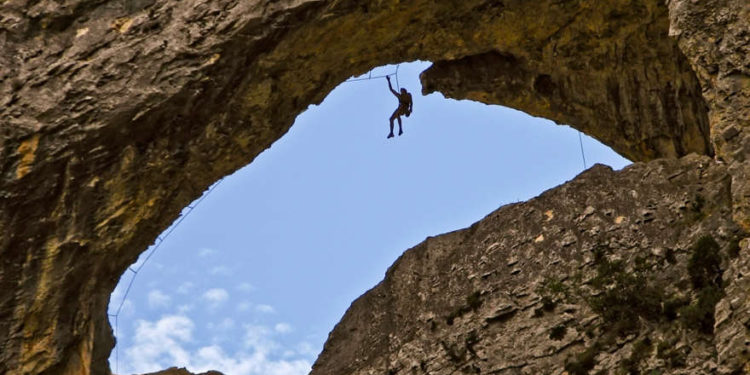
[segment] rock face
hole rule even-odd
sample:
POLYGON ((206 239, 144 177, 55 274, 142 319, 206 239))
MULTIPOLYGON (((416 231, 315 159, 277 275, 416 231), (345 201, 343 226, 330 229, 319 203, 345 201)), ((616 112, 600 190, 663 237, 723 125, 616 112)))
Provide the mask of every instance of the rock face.
MULTIPOLYGON (((296 116, 346 78, 383 64, 420 59, 436 62, 422 77, 427 90, 439 90, 450 96, 503 104, 569 124, 603 141, 636 162, 694 154, 715 155, 722 164, 703 158, 651 162, 618 174, 596 169, 576 181, 524 206, 505 208, 501 215, 522 215, 547 204, 557 217, 572 217, 591 205, 595 211, 586 215, 601 221, 600 234, 576 233, 575 224, 558 224, 577 239, 564 247, 564 235, 548 248, 523 246, 523 250, 549 264, 519 258, 518 273, 505 276, 506 264, 481 264, 500 261, 534 233, 555 236, 555 228, 529 222, 518 228, 514 217, 487 219, 481 237, 467 236, 476 246, 441 256, 466 268, 432 275, 446 294, 433 297, 430 285, 399 276, 411 257, 429 250, 408 252, 379 289, 363 297, 334 332, 314 371, 319 373, 404 371, 428 357, 438 362, 423 365, 431 371, 450 368, 512 371, 561 368, 569 354, 589 347, 596 366, 612 369, 649 326, 690 348, 684 368, 674 362, 665 372, 693 371, 704 358, 722 372, 741 368, 747 359, 749 304, 747 242, 733 259, 722 253, 720 290, 712 334, 667 321, 664 315, 641 316, 637 328, 606 342, 605 312, 587 304, 598 293, 585 284, 600 266, 621 259, 626 270, 635 270, 635 249, 673 249, 676 263, 658 264, 656 254, 644 260, 650 269, 635 273, 662 286, 664 276, 686 281, 692 243, 707 230, 723 250, 750 229, 750 133, 750 60, 749 2, 741 0, 619 0, 606 2, 535 0, 366 1, 298 0, 260 1, 216 0, 40 0, 5 0, 0 7, 0 360, 0 374, 105 374, 113 341, 106 315, 107 300, 120 275, 193 198, 217 179, 246 164, 288 130, 296 116), (540 292, 529 289, 527 297, 513 291, 521 280, 545 284, 531 273, 559 278, 564 288, 580 294, 547 296, 562 306, 535 321, 524 319, 520 304, 509 317, 489 317, 508 303, 539 305, 540 292), (441 301, 433 319, 438 346, 417 346, 424 327, 395 313, 404 309, 383 301, 402 301, 406 281, 423 285, 417 292, 441 301), (486 338, 511 321, 514 326, 556 327, 556 355, 536 341, 533 353, 512 344, 516 337, 499 338, 489 347, 486 338), (653 210, 653 220, 630 221, 630 232, 617 229, 608 235, 605 201, 629 221, 640 214, 625 207, 628 200, 613 193, 627 191, 636 207, 653 210), (701 205, 689 195, 700 190, 706 211, 689 223, 661 201, 701 205), (495 267, 498 276, 475 276, 470 283, 450 280, 495 267), (359 308, 378 312, 379 321, 365 322, 354 316, 359 308), (490 251, 482 242, 493 232, 502 247, 490 251), (590 249, 599 240, 612 245, 602 254, 590 249), (586 200, 591 191, 603 193, 602 205, 586 200), (593 340, 579 335, 587 327, 596 327, 593 340), (456 311, 452 326, 438 321, 456 311), (588 253, 600 254, 599 263, 584 260, 588 253), (574 318, 564 323, 554 319, 565 314, 574 318), (373 332, 367 339, 350 329, 373 332)), ((663 289, 709 305, 701 287, 685 285, 663 289)), ((448 244, 465 234, 451 234, 444 240, 427 241, 448 244)), ((444 272, 453 265, 428 262, 444 272)), ((602 285, 620 285, 606 277, 602 285)), ((582 219, 580 227, 595 230, 582 219)))
POLYGON ((544 117, 563 124, 572 124, 580 130, 598 139, 631 160, 647 160, 657 157, 676 157, 692 152, 709 154, 707 109, 698 81, 681 51, 671 40, 654 37, 666 34, 669 26, 664 7, 627 1, 614 6, 601 2, 592 8, 580 3, 566 26, 556 31, 542 48, 522 45, 507 52, 494 51, 436 63, 422 75, 424 94, 439 91, 452 98, 473 100, 517 108, 535 116, 544 117))
POLYGON ((737 248, 744 234, 731 219, 731 181, 725 169, 707 158, 691 157, 679 160, 636 164, 619 173, 596 165, 571 182, 547 192, 529 202, 504 206, 469 228, 433 238, 407 251, 387 272, 385 280, 354 303, 329 338, 311 374, 518 374, 653 373, 707 374, 742 369, 736 362, 716 360, 723 348, 715 339, 714 330, 726 325, 733 308, 717 309, 715 321, 714 306, 720 299, 738 295, 732 288, 743 288, 745 280, 727 268, 748 266, 748 248, 737 248))
MULTIPOLYGON (((148 374, 146 375, 194 375, 188 371, 184 368, 173 367, 168 369, 154 373, 148 374)), ((195 375, 224 375, 220 373, 215 371, 211 371, 199 374, 195 375)))
POLYGON ((750 135, 747 130, 750 125, 750 38, 748 22, 750 15, 750 4, 742 1, 719 0, 703 2, 699 5, 690 1, 670 1, 670 34, 678 40, 680 48, 685 52, 700 80, 706 101, 709 106, 709 118, 712 130, 711 140, 716 146, 719 159, 731 164, 734 183, 735 220, 741 223, 746 228, 750 228, 750 172, 747 158, 750 153, 750 135))

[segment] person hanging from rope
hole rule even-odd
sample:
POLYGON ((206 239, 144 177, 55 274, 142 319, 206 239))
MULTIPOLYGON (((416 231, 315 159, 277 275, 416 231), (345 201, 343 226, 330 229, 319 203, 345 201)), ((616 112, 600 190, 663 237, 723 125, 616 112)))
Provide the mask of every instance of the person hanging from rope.
POLYGON ((394 90, 391 85, 390 76, 386 76, 389 88, 393 95, 397 97, 399 104, 397 108, 390 117, 390 132, 387 138, 391 138, 394 137, 394 120, 398 120, 399 130, 399 136, 403 134, 401 115, 410 116, 413 108, 413 103, 411 94, 404 88, 401 88, 400 93, 394 90))

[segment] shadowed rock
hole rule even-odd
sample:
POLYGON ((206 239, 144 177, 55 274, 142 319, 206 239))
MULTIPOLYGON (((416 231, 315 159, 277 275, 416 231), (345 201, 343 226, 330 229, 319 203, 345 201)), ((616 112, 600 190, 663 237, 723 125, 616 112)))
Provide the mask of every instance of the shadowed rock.
MULTIPOLYGON (((178 1, 74 0, 64 2, 13 0, 0 5, 0 291, 0 374, 107 374, 107 358, 114 342, 105 314, 109 297, 121 274, 190 201, 214 181, 248 163, 288 130, 296 116, 310 104, 319 103, 339 82, 383 64, 421 59, 437 62, 424 83, 456 96, 508 105, 572 125, 604 141, 635 161, 695 153, 711 155, 712 147, 730 175, 733 220, 750 230, 750 174, 745 158, 750 151, 749 114, 747 2, 728 0, 698 2, 645 0, 601 2, 535 0, 381 1, 285 0, 281 1, 195 0, 178 1)), ((718 362, 740 361, 747 333, 741 329, 748 308, 731 305, 735 312, 717 321, 718 362)), ((740 275, 743 268, 735 261, 726 268, 740 275)), ((650 188, 632 179, 632 191, 650 188)))

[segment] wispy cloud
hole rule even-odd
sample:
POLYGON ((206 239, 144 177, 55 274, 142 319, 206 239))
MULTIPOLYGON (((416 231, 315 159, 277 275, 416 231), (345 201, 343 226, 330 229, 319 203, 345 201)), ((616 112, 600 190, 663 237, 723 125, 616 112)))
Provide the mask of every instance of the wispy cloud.
POLYGON ((229 330, 235 327, 235 323, 233 319, 229 318, 225 318, 218 322, 211 322, 206 325, 206 327, 210 330, 219 330, 224 331, 229 330))
POLYGON ((137 321, 135 333, 132 346, 126 349, 126 357, 134 367, 132 372, 144 373, 157 371, 170 366, 186 366, 190 364, 190 354, 181 345, 192 340, 193 321, 184 316, 171 315, 163 317, 156 322, 141 320, 137 321))
POLYGON ((255 309, 257 312, 266 313, 273 313, 276 311, 275 310, 272 306, 264 304, 260 304, 255 307, 255 309))
POLYGON ((177 293, 182 294, 189 294, 194 287, 194 283, 188 281, 181 283, 177 289, 177 293))
POLYGON ((282 334, 289 333, 292 331, 292 326, 286 323, 279 323, 274 326, 275 331, 282 334))
POLYGON ((194 324, 188 317, 175 315, 163 317, 156 322, 138 321, 133 345, 126 350, 128 365, 127 372, 140 373, 157 371, 174 365, 186 367, 194 373, 214 370, 233 375, 306 375, 311 369, 311 363, 305 359, 295 355, 288 348, 284 348, 272 339, 277 332, 264 326, 248 325, 243 327, 245 332, 242 348, 230 354, 217 344, 199 347, 193 351, 186 348, 193 340, 194 324))
POLYGON ((169 306, 171 301, 171 297, 157 289, 154 290, 151 290, 148 294, 147 298, 149 307, 153 309, 161 308, 165 308, 169 306))
POLYGON ((244 282, 237 285, 236 289, 242 292, 248 293, 253 291, 257 289, 251 284, 246 282, 244 282))
POLYGON ((214 266, 216 267, 212 267, 209 271, 209 274, 216 276, 228 276, 232 275, 232 273, 231 269, 225 266, 214 266))
POLYGON ((260 352, 266 354, 270 353, 277 345, 271 338, 272 330, 266 326, 260 325, 253 325, 249 324, 244 326, 245 330, 244 344, 246 348, 254 350, 256 352, 260 352))
POLYGON ((300 342, 296 347, 296 352, 300 354, 301 355, 311 357, 316 356, 319 354, 320 350, 315 348, 313 345, 308 342, 300 342))
POLYGON ((217 250, 210 248, 201 248, 200 250, 199 248, 198 255, 201 257, 207 257, 213 255, 217 253, 217 250))
POLYGON ((192 311, 194 307, 192 304, 184 304, 177 306, 177 309, 178 313, 182 314, 186 314, 188 312, 192 311))
POLYGON ((219 306, 229 299, 229 293, 225 289, 219 288, 214 288, 206 291, 201 297, 209 303, 209 307, 214 308, 219 306))
POLYGON ((224 352, 221 347, 214 345, 201 348, 196 354, 194 371, 199 372, 208 371, 214 369, 227 374, 246 375, 306 375, 311 369, 311 365, 308 361, 300 359, 294 360, 271 360, 267 354, 261 351, 256 351, 240 355, 231 356, 224 352))

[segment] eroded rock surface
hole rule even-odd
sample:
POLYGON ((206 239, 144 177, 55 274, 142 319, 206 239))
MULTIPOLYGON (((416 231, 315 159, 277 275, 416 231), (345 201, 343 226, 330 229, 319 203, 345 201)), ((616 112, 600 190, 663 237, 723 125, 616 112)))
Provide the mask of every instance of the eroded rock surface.
MULTIPOLYGON (((154 373, 146 374, 147 375, 194 375, 184 368, 173 367, 168 369, 154 373)), ((206 373, 194 374, 196 375, 223 375, 222 373, 214 371, 204 372, 206 373)))
MULTIPOLYGON (((113 343, 106 315, 107 300, 120 275, 192 199, 217 179, 246 164, 288 130, 296 116, 311 103, 319 103, 338 82, 382 64, 422 59, 436 62, 432 82, 448 94, 509 104, 525 111, 563 121, 601 139, 634 160, 716 153, 726 166, 700 167, 696 158, 679 168, 725 170, 731 181, 733 220, 750 231, 750 173, 745 159, 748 152, 748 2, 740 0, 687 1, 619 0, 610 2, 533 0, 372 1, 292 0, 266 1, 210 0, 71 0, 67 1, 7 0, 0 7, 0 304, 0 374, 107 374, 106 360, 113 343), (492 81, 493 85, 478 85, 477 79, 492 81)), ((716 330, 719 369, 742 359, 747 294, 727 286, 726 293, 738 293, 735 299, 723 299, 718 306, 729 313, 716 330)), ((727 267, 738 278, 747 267, 736 260, 727 267)), ((325 353, 316 369, 319 373, 336 356, 325 353)), ((635 192, 657 189, 631 179, 635 192)), ((641 231, 642 241, 659 242, 661 237, 641 231)))
POLYGON ((734 178, 734 201, 735 219, 746 228, 750 228, 750 164, 747 159, 750 152, 750 78, 750 2, 738 0, 714 0, 702 2, 680 0, 669 2, 670 14, 670 34, 678 41, 681 48, 690 61, 701 82, 704 96, 709 106, 709 118, 712 130, 711 138, 717 149, 718 158, 730 164, 734 178))
POLYGON ((747 240, 741 250, 737 247, 746 234, 732 221, 730 177, 725 168, 704 157, 636 164, 618 173, 597 165, 573 180, 530 201, 502 207, 469 228, 433 238, 407 251, 387 272, 385 280, 354 303, 331 335, 311 375, 376 374, 529 374, 642 373, 687 374, 732 373, 742 365, 716 360, 723 348, 714 335, 714 328, 727 324, 732 308, 723 309, 714 322, 714 306, 744 295, 745 279, 732 269, 748 267, 747 240))
MULTIPOLYGON (((710 155, 712 151, 708 139, 709 127, 706 107, 698 80, 674 40, 659 37, 668 33, 669 25, 666 7, 660 6, 658 1, 632 2, 603 2, 589 4, 584 2, 557 7, 551 4, 541 5, 552 12, 558 12, 557 18, 566 22, 543 43, 530 38, 506 50, 488 52, 436 63, 422 75, 424 93, 439 91, 452 98, 467 99, 516 108, 533 115, 550 119, 562 124, 568 124, 598 139, 631 160, 642 161, 660 157, 677 157, 693 152, 710 155)), ((527 12, 528 22, 534 23, 535 12, 527 12)), ((510 12, 505 18, 518 16, 510 12)))

